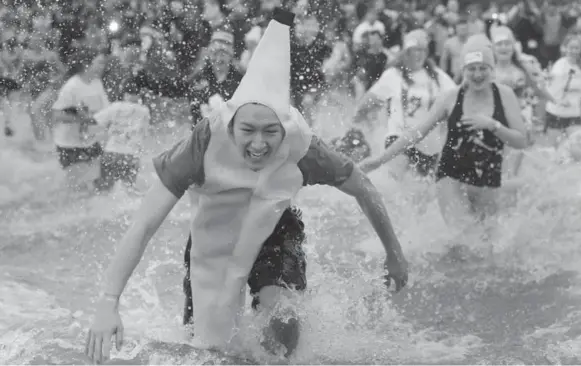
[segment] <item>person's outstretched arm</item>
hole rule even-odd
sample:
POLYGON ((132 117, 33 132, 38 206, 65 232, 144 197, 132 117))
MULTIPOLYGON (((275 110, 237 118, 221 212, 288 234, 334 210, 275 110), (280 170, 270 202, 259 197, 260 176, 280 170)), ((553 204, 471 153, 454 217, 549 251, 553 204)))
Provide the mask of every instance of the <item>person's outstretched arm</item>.
POLYGON ((370 180, 358 167, 354 167, 350 176, 342 185, 338 187, 341 191, 355 198, 363 212, 367 217, 383 245, 386 252, 386 256, 384 267, 388 272, 386 280, 395 282, 397 292, 407 284, 408 278, 408 265, 388 214, 381 194, 370 180))
POLYGON ((407 148, 412 146, 423 139, 438 123, 444 119, 448 112, 448 107, 450 104, 450 98, 455 97, 459 88, 454 89, 444 93, 437 98, 423 122, 418 124, 417 128, 412 128, 405 133, 400 137, 377 157, 371 157, 363 161, 359 164, 359 168, 365 173, 375 170, 395 157, 407 148))
POLYGON ((105 281, 103 285, 103 294, 110 296, 120 297, 130 277, 140 260, 149 242, 178 200, 164 185, 160 179, 156 179, 148 193, 146 194, 142 203, 134 219, 132 224, 120 242, 119 247, 112 260, 106 272, 105 281))
POLYGON ((407 270, 407 263, 403 254, 400 244, 394 231, 381 195, 372 183, 350 159, 332 149, 315 136, 312 141, 307 153, 299 163, 299 167, 304 175, 304 185, 325 185, 332 186, 355 198, 372 225, 384 246, 386 253, 385 269, 389 272, 388 278, 396 283, 396 290, 400 290, 407 282, 408 277, 407 270))
POLYGON ((194 129, 190 137, 184 140, 154 159, 154 166, 158 177, 144 198, 132 224, 123 238, 106 272, 104 281, 102 285, 102 294, 97 306, 97 311, 87 338, 85 353, 93 362, 99 363, 109 358, 111 347, 111 338, 115 334, 117 349, 121 348, 123 337, 123 325, 118 311, 119 299, 131 275, 140 261, 148 243, 174 206, 192 184, 202 185, 204 179, 203 164, 203 158, 210 139, 210 130, 208 120, 202 120, 194 129))
POLYGON ((141 206, 138 211, 133 223, 121 241, 118 249, 106 272, 101 297, 97 305, 97 309, 93 324, 88 333, 85 349, 85 354, 94 362, 98 364, 109 359, 111 347, 111 338, 115 334, 117 350, 121 348, 123 340, 123 325, 118 311, 119 299, 131 275, 140 261, 149 241, 178 200, 158 179, 146 195, 141 206))

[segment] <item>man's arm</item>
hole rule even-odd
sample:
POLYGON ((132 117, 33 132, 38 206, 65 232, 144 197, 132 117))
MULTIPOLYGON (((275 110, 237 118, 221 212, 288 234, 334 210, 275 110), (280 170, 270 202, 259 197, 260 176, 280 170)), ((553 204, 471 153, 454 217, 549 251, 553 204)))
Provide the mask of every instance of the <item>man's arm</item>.
POLYGON ((356 199, 363 212, 369 220, 380 239, 386 251, 389 262, 401 262, 405 260, 399 241, 394 231, 385 206, 383 202, 383 197, 367 176, 358 168, 354 167, 351 175, 338 189, 356 199))
POLYGON ((364 213, 369 220, 380 239, 386 251, 387 256, 385 267, 389 272, 389 276, 395 280, 397 291, 407 283, 407 264, 400 245, 394 231, 381 195, 369 179, 351 160, 330 148, 317 137, 314 137, 306 156, 299 162, 299 166, 305 178, 304 185, 311 185, 322 184, 336 187, 343 192, 355 198, 364 213))

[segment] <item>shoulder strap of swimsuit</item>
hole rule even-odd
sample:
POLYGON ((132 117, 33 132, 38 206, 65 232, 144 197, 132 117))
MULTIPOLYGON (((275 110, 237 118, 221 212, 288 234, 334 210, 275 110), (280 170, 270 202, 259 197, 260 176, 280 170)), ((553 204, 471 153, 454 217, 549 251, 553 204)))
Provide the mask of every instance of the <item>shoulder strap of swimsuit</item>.
POLYGON ((455 103, 449 118, 458 118, 462 115, 463 111, 464 88, 465 87, 460 87, 457 96, 455 103))
POLYGON ((496 83, 492 83, 493 98, 494 102, 494 107, 493 118, 505 125, 507 125, 507 121, 506 119, 504 107, 502 101, 502 97, 501 97, 499 89, 496 83))

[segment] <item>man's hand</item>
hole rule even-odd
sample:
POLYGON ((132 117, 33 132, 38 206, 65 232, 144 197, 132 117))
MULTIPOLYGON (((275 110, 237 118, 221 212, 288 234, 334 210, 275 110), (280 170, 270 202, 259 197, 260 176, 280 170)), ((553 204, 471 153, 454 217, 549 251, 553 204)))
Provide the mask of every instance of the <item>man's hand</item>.
POLYGON ((85 354, 94 364, 102 364, 110 359, 110 353, 112 346, 111 338, 115 335, 115 345, 117 350, 121 350, 123 342, 123 326, 118 309, 118 300, 104 297, 99 302, 93 323, 87 334, 85 349, 85 354))
POLYGON ((389 273, 384 276, 385 281, 385 285, 390 289, 392 280, 395 284, 395 292, 399 292, 402 288, 406 286, 408 279, 408 264, 404 257, 398 258, 388 256, 384 263, 384 269, 389 273))

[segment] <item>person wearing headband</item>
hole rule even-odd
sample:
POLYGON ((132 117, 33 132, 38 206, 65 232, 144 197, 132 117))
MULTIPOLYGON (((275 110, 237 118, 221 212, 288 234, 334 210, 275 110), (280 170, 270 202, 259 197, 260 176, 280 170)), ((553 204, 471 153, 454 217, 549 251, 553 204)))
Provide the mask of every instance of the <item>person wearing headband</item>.
MULTIPOLYGON (((388 68, 370 89, 368 99, 382 101, 386 106, 388 118, 387 123, 387 136, 384 147, 387 148, 410 128, 416 127, 418 123, 424 120, 436 98, 440 94, 456 87, 452 79, 442 70, 437 67, 428 57, 429 35, 423 30, 419 29, 409 32, 404 36, 403 49, 399 58, 392 67, 388 68)), ((428 176, 434 172, 439 153, 443 144, 441 131, 437 130, 432 132, 416 145, 406 150, 397 164, 390 165, 400 175, 409 169, 422 176, 428 176)))
POLYGON ((444 218, 449 225, 465 228, 477 219, 494 212, 496 191, 501 185, 503 150, 505 144, 518 149, 526 147, 528 143, 517 97, 510 88, 493 82, 495 62, 491 43, 485 35, 474 35, 469 38, 463 49, 463 84, 439 96, 426 116, 416 127, 409 130, 379 156, 370 158, 359 164, 364 173, 376 169, 425 137, 441 121, 445 121, 447 134, 437 167, 436 175, 440 208, 444 218))
POLYGON ((158 178, 144 199, 135 221, 123 239, 106 275, 94 322, 88 335, 85 352, 92 360, 99 362, 108 357, 112 335, 116 336, 118 347, 123 337, 123 327, 119 314, 119 299, 131 274, 141 259, 148 242, 180 198, 187 192, 192 200, 192 223, 185 257, 186 275, 184 281, 185 302, 184 323, 193 330, 192 344, 195 348, 225 350, 236 349, 248 284, 253 307, 271 319, 264 331, 264 347, 272 352, 283 346, 287 358, 297 346, 300 330, 298 314, 285 300, 299 295, 306 287, 306 259, 302 247, 305 237, 304 224, 298 209, 290 204, 303 186, 320 184, 333 186, 355 198, 371 222, 386 250, 386 283, 394 281, 397 291, 407 283, 407 263, 388 217, 381 195, 364 174, 348 159, 332 150, 314 135, 302 115, 290 103, 290 30, 295 14, 279 9, 265 31, 243 78, 235 92, 213 115, 197 124, 191 135, 154 159, 154 165, 158 178))

